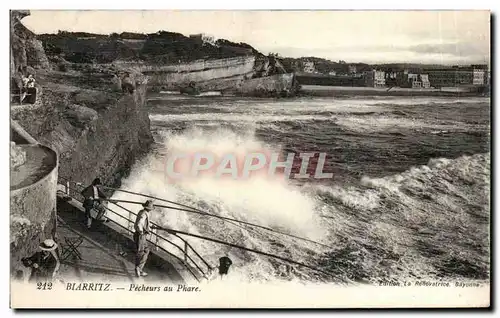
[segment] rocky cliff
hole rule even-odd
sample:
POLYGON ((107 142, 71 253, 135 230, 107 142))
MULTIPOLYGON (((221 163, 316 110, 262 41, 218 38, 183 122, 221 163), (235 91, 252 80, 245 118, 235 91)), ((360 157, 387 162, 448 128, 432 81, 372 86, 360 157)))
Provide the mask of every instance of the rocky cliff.
POLYGON ((225 94, 231 94, 243 96, 264 96, 268 97, 287 96, 293 96, 298 89, 293 74, 287 74, 280 62, 272 57, 248 55, 222 59, 199 60, 191 62, 161 65, 146 63, 116 61, 111 64, 117 69, 126 68, 135 69, 148 77, 148 89, 155 91, 172 91, 189 92, 189 88, 196 93, 211 91, 221 91, 225 94))
MULTIPOLYGON (((49 53, 49 58, 64 68, 80 65, 97 63, 111 65, 117 69, 135 69, 147 75, 149 80, 148 88, 153 91, 165 90, 188 91, 194 86, 196 92, 216 90, 230 93, 238 90, 248 79, 269 77, 273 75, 287 73, 275 55, 265 56, 246 43, 235 43, 223 39, 215 40, 208 40, 201 35, 192 35, 188 37, 178 33, 161 31, 150 34, 141 34, 127 33, 106 35, 85 33, 81 32, 75 33, 61 31, 57 34, 45 34, 40 37, 44 40, 44 49, 49 53), (67 66, 61 61, 72 62, 74 66, 67 66)), ((276 88, 283 86, 284 81, 280 81, 274 85, 270 85, 274 89, 265 94, 271 96, 276 95, 276 88)), ((288 87, 287 92, 293 91, 293 87, 288 87)), ((247 91, 243 95, 255 95, 247 91)), ((280 96, 284 95, 279 91, 280 96)))
POLYGON ((99 175, 106 184, 116 184, 122 175, 126 173, 134 161, 146 152, 153 140, 151 135, 149 118, 145 107, 147 84, 142 74, 131 72, 127 80, 130 89, 122 90, 120 76, 115 70, 100 65, 85 65, 84 67, 60 70, 60 66, 49 63, 42 45, 33 33, 24 27, 20 20, 29 13, 12 11, 12 38, 11 53, 13 57, 11 67, 14 72, 21 66, 30 66, 36 69, 36 82, 44 93, 39 96, 36 105, 11 107, 11 117, 40 142, 56 150, 60 156, 59 169, 59 176, 87 184, 99 175))
POLYGON ((15 72, 19 67, 23 68, 29 66, 38 69, 49 69, 49 62, 44 50, 42 43, 37 39, 35 34, 24 26, 21 22, 21 19, 29 15, 29 11, 22 10, 24 11, 11 11, 11 19, 10 23, 11 33, 11 72, 15 72))
POLYGON ((145 108, 146 96, 146 84, 138 85, 133 93, 117 91, 112 82, 112 77, 93 74, 87 75, 76 73, 69 74, 52 72, 48 73, 38 72, 37 76, 44 89, 40 106, 35 108, 25 108, 13 109, 12 117, 34 137, 41 143, 49 146, 58 152, 60 157, 59 176, 87 184, 95 177, 100 176, 107 184, 115 184, 138 157, 145 153, 152 141, 149 119, 145 108), (80 76, 84 79, 90 77, 98 87, 89 87, 79 82, 80 76))

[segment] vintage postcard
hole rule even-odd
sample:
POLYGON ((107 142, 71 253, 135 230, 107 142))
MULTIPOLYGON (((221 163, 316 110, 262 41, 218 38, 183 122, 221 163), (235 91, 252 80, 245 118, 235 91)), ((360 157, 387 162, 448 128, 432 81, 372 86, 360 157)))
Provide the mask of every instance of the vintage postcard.
POLYGON ((11 308, 485 308, 490 306, 490 178, 491 102, 490 11, 126 11, 10 10, 10 262, 11 308))

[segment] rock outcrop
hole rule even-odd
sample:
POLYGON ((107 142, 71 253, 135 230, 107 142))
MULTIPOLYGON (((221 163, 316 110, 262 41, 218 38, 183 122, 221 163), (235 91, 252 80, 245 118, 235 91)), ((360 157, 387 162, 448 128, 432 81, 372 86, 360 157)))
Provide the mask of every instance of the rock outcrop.
POLYGON ((17 146, 15 142, 11 142, 10 147, 10 163, 11 169, 15 169, 20 166, 24 164, 26 161, 26 153, 21 147, 17 146))
MULTIPOLYGON (((185 92, 192 95, 205 91, 233 91, 242 85, 245 80, 255 78, 267 77, 287 73, 275 55, 265 56, 249 45, 244 43, 236 43, 221 39, 216 40, 207 38, 200 34, 187 37, 178 33, 160 31, 150 34, 140 34, 128 33, 105 35, 80 32, 76 33, 61 31, 56 34, 45 34, 40 36, 44 41, 44 46, 51 59, 63 57, 68 61, 78 64, 109 63, 122 70, 135 69, 148 76, 149 80, 148 88, 153 91, 170 90, 185 92), (195 90, 190 83, 194 83, 195 90)), ((126 93, 134 90, 134 83, 122 76, 117 76, 114 80, 115 86, 126 93)), ((277 94, 273 91, 266 92, 266 96, 284 96, 281 93, 277 94)), ((279 82, 274 86, 281 86, 279 82)), ((248 91, 243 93, 248 96, 248 91)), ((287 91, 293 91, 292 87, 287 91)))
POLYGON ((21 67, 26 71, 31 67, 37 70, 36 79, 44 93, 37 102, 39 107, 13 109, 11 115, 21 126, 39 142, 53 148, 60 156, 59 175, 77 182, 88 183, 98 175, 108 184, 115 184, 130 167, 134 161, 147 151, 153 140, 150 130, 149 118, 145 107, 147 82, 142 74, 130 71, 126 82, 133 86, 133 91, 129 90, 125 93, 113 81, 114 76, 118 71, 105 66, 85 64, 73 65, 62 58, 52 59, 55 65, 50 65, 42 44, 34 33, 21 24, 21 19, 29 15, 29 11, 11 11, 12 64, 10 69, 15 73, 21 67), (64 62, 64 70, 57 68, 64 62))
MULTIPOLYGON (((24 27, 20 20, 30 12, 13 11, 11 23, 11 78, 16 79, 22 70, 23 74, 35 73, 37 88, 44 92, 37 98, 36 105, 17 105, 11 108, 11 119, 38 142, 54 150, 54 157, 58 157, 58 165, 49 176, 31 186, 11 190, 11 275, 21 268, 20 261, 22 257, 30 256, 36 250, 40 240, 54 236, 56 208, 56 184, 61 177, 88 185, 95 177, 100 177, 106 185, 118 185, 122 176, 126 174, 136 160, 148 151, 153 139, 151 134, 148 114, 145 107, 147 83, 140 74, 133 74, 131 80, 134 84, 134 92, 124 93, 113 84, 113 76, 117 71, 101 65, 83 65, 77 67, 62 59, 54 59, 55 64, 49 64, 42 45, 31 31, 24 27), (64 70, 60 67, 64 63, 64 70)), ((25 159, 21 150, 15 145, 11 143, 11 168, 21 167, 25 159)), ((11 138, 18 140, 23 139, 14 134, 11 138)))
POLYGON ((49 62, 44 50, 42 43, 37 39, 35 34, 21 23, 22 18, 30 15, 29 11, 23 10, 13 10, 11 13, 11 19, 10 23, 11 29, 11 71, 30 66, 37 69, 47 69, 50 67, 49 62))
POLYGON ((60 157, 59 175, 77 182, 89 183, 97 176, 101 177, 106 184, 116 184, 137 158, 147 152, 152 141, 149 119, 145 106, 146 85, 137 86, 133 94, 126 94, 114 91, 110 80, 108 90, 83 89, 76 86, 49 85, 45 87, 45 93, 42 97, 43 106, 35 109, 25 111, 21 109, 12 112, 13 118, 41 143, 49 146, 57 151, 60 157))

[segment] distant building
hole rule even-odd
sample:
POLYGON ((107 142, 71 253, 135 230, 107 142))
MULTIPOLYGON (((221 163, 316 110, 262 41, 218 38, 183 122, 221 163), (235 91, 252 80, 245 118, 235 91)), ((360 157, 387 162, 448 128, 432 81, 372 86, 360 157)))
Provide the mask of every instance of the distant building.
POLYGON ((460 67, 456 66, 452 68, 429 69, 425 71, 428 74, 430 83, 433 87, 439 88, 444 87, 452 87, 468 85, 473 85, 473 72, 472 68, 468 67, 460 67))
POLYGON ((475 85, 485 85, 487 80, 487 73, 486 75, 487 70, 480 68, 473 68, 473 77, 472 84, 475 85))
POLYGON ((189 38, 196 41, 200 41, 201 42, 202 40, 202 36, 204 36, 200 33, 201 34, 195 34, 189 35, 189 38))
POLYGON ((348 73, 351 74, 356 74, 357 70, 357 69, 356 65, 349 65, 348 68, 348 73))
POLYGON ((337 75, 337 72, 335 71, 330 71, 328 74, 332 76, 333 76, 337 75))
POLYGON ((302 70, 306 73, 314 73, 315 71, 315 69, 314 62, 310 61, 306 61, 305 63, 304 61, 304 70, 302 70))
POLYGON ((420 80, 422 84, 422 88, 431 88, 431 87, 428 74, 420 74, 420 80))
POLYGON ((413 81, 417 81, 419 78, 419 74, 413 73, 407 73, 407 78, 409 82, 413 81))
POLYGON ((415 89, 419 89, 422 88, 422 82, 418 80, 413 80, 411 83, 411 87, 415 89))
POLYGON ((215 45, 216 41, 214 37, 210 35, 202 34, 202 40, 204 44, 208 44, 215 45))
POLYGON ((369 71, 365 72, 365 86, 370 87, 385 87, 386 82, 385 79, 385 73, 384 71, 372 70, 373 71, 369 71))
POLYGON ((386 80, 389 79, 396 79, 397 77, 397 73, 395 72, 386 72, 385 75, 386 80))
POLYGON ((444 87, 452 87, 473 85, 480 86, 487 85, 488 70, 488 66, 484 64, 479 65, 463 66, 454 66, 451 68, 427 69, 426 72, 429 76, 429 80, 432 86, 437 88, 444 87))
POLYGON ((216 41, 214 37, 203 33, 199 33, 201 34, 195 34, 189 35, 189 38, 196 41, 203 43, 203 44, 207 43, 212 45, 216 45, 215 44, 216 41))
POLYGON ((418 89, 423 87, 423 83, 422 82, 419 74, 413 73, 408 73, 407 76, 408 86, 412 88, 418 89))

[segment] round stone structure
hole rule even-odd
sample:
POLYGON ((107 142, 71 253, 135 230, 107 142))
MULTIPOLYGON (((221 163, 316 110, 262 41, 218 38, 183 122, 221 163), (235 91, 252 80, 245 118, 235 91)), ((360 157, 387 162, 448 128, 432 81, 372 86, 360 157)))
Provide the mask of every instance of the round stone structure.
POLYGON ((56 197, 58 173, 58 157, 56 152, 50 148, 39 144, 16 144, 19 151, 25 153, 25 161, 21 166, 11 167, 10 176, 10 242, 11 264, 11 275, 15 275, 19 270, 26 271, 21 262, 21 258, 31 256, 37 249, 40 242, 45 239, 54 237, 56 226, 56 197))

